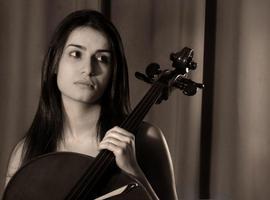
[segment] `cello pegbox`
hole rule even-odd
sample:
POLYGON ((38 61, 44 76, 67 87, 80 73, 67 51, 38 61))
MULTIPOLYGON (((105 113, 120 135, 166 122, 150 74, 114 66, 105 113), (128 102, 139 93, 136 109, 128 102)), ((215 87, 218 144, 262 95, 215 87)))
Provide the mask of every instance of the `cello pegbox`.
POLYGON ((173 63, 172 62, 172 67, 176 68, 176 70, 182 74, 182 75, 188 73, 190 69, 191 70, 195 70, 198 64, 192 61, 194 53, 193 49, 186 47, 185 46, 182 50, 176 53, 171 53, 170 55, 170 59, 173 63))

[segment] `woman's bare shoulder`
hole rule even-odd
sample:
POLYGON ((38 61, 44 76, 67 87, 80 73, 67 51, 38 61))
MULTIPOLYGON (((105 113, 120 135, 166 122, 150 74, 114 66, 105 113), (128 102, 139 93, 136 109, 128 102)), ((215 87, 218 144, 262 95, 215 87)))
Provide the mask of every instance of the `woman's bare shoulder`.
POLYGON ((141 132, 137 135, 140 137, 146 137, 150 139, 152 138, 153 139, 163 139, 163 137, 164 137, 162 132, 160 128, 148 122, 143 121, 139 128, 139 132, 141 132))
POLYGON ((160 128, 152 124, 147 122, 143 122, 140 127, 138 131, 138 133, 136 137, 137 144, 139 147, 144 149, 150 147, 148 148, 153 148, 153 146, 157 148, 159 147, 163 147, 167 145, 166 142, 166 140, 163 133, 160 128), (147 144, 149 145, 146 145, 147 144))
POLYGON ((167 159, 167 157, 169 153, 169 151, 166 140, 163 133, 160 128, 154 125, 147 122, 143 122, 140 127, 138 131, 138 133, 135 140, 136 142, 136 151, 138 154, 139 162, 148 163, 148 159, 154 160, 158 162, 164 159, 167 159))
POLYGON ((149 123, 143 122, 135 139, 136 143, 136 150, 138 162, 151 184, 153 188, 161 199, 177 199, 177 198, 173 168, 171 157, 167 143, 163 133, 160 128, 149 123))
POLYGON ((19 165, 21 162, 22 161, 23 149, 25 141, 23 138, 22 140, 21 140, 17 143, 13 149, 11 154, 10 157, 9 162, 9 166, 13 167, 19 165))
POLYGON ((9 159, 8 167, 6 177, 6 185, 10 179, 16 172, 18 170, 22 163, 22 158, 24 150, 24 146, 25 140, 23 139, 17 143, 13 149, 9 159))

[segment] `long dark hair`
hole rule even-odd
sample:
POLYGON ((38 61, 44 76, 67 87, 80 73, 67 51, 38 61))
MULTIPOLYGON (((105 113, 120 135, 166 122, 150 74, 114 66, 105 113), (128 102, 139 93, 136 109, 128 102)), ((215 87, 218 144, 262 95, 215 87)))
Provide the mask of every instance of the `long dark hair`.
POLYGON ((62 102, 60 92, 57 86, 56 77, 56 71, 66 42, 71 32, 78 27, 90 27, 106 35, 111 47, 113 54, 113 65, 111 81, 101 98, 101 113, 97 125, 97 138, 99 139, 103 138, 105 131, 114 125, 119 124, 130 111, 129 92, 127 65, 122 43, 120 36, 114 25, 99 12, 91 10, 79 10, 68 15, 58 26, 54 33, 47 52, 43 62, 41 84, 41 94, 37 111, 33 121, 25 137, 23 163, 39 155, 55 151, 57 147, 58 141, 62 138, 63 126, 63 121, 62 102))

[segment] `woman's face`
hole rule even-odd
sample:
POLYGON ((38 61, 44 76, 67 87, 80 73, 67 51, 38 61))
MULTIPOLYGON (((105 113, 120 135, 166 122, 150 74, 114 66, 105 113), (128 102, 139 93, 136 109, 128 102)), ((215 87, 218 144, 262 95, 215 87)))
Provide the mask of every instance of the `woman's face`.
POLYGON ((66 100, 72 100, 89 104, 96 103, 98 99, 102 96, 109 83, 112 71, 112 54, 109 43, 105 35, 95 29, 87 27, 79 27, 72 31, 65 45, 59 64, 57 74, 57 84, 62 96, 63 101, 66 100))

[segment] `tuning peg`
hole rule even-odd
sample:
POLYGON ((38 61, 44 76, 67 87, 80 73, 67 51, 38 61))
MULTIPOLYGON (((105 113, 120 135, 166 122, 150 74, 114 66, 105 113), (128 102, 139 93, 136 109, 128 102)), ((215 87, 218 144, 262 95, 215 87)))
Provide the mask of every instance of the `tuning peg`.
POLYGON ((139 72, 135 72, 135 77, 148 83, 153 83, 153 80, 149 78, 149 77, 144 74, 139 72))
POLYGON ((196 94, 197 92, 197 87, 194 85, 191 84, 187 86, 183 91, 184 94, 188 96, 192 96, 196 94))
POLYGON ((175 81, 174 86, 179 89, 182 90, 185 95, 192 96, 196 94, 197 90, 198 89, 202 89, 204 88, 204 84, 198 83, 195 82, 189 79, 184 78, 180 78, 180 79, 175 81))
POLYGON ((181 51, 176 53, 172 53, 170 56, 171 61, 173 62, 172 65, 173 67, 177 69, 177 71, 181 73, 182 74, 186 74, 189 70, 190 69, 192 70, 196 68, 196 63, 194 62, 192 62, 194 51, 193 53, 193 49, 186 47, 181 50, 181 51))
POLYGON ((190 62, 188 68, 191 70, 195 70, 197 67, 197 63, 195 62, 190 62))
POLYGON ((150 78, 152 78, 150 79, 154 78, 154 76, 159 74, 161 73, 160 66, 160 65, 156 63, 152 63, 148 65, 145 71, 146 75, 150 78))

